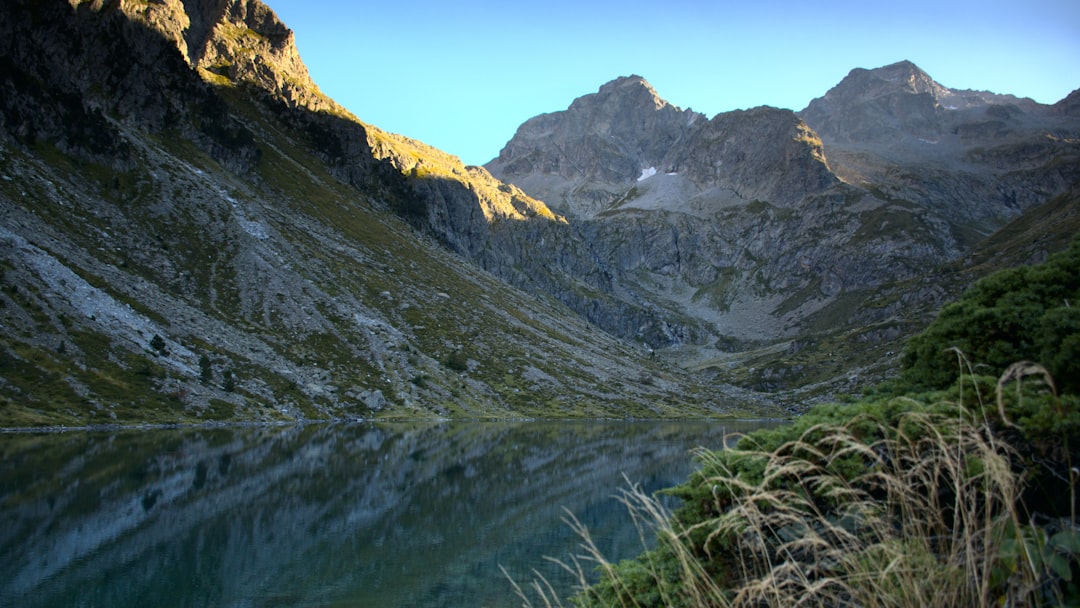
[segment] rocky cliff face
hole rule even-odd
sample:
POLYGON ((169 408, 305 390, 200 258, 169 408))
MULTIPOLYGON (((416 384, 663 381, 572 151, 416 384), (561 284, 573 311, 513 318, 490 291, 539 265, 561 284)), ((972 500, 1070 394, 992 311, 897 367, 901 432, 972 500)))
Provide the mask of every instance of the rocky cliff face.
POLYGON ((684 111, 662 100, 645 80, 635 75, 608 82, 597 93, 579 98, 565 111, 539 116, 524 123, 496 160, 487 165, 496 175, 520 177, 519 182, 536 196, 574 215, 594 213, 610 205, 622 193, 614 186, 632 181, 650 168, 663 167, 666 156, 690 131, 693 124, 705 117, 691 111, 684 111))
MULTIPOLYGON (((267 5, 258 0, 164 0, 157 2, 134 0, 121 0, 117 6, 132 21, 142 23, 163 35, 176 46, 187 63, 198 70, 210 81, 251 84, 292 105, 313 110, 342 111, 338 105, 321 93, 310 77, 295 45, 294 34, 267 5)), ((83 0, 79 3, 100 11, 104 3, 100 0, 83 0)))
POLYGON ((985 136, 1001 132, 985 127, 980 131, 973 124, 992 107, 998 108, 988 114, 992 117, 1005 118, 1011 113, 1040 114, 1048 110, 1031 100, 982 91, 954 90, 940 84, 911 62, 904 61, 871 70, 860 68, 854 69, 838 84, 821 97, 813 100, 800 114, 827 141, 853 143, 904 143, 921 142, 938 143, 944 136, 976 137, 981 133, 985 136))

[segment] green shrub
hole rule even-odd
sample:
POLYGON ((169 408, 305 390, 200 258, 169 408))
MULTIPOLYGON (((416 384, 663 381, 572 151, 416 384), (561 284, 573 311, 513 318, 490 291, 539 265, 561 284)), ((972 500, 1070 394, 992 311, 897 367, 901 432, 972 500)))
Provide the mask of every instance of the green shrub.
POLYGON ((1051 257, 1042 264, 999 271, 977 282, 956 301, 944 307, 937 318, 925 331, 908 342, 902 360, 902 378, 907 385, 919 388, 945 388, 968 370, 958 369, 956 355, 949 349, 959 349, 976 366, 985 366, 990 375, 997 377, 1011 364, 1025 359, 1043 364, 1057 381, 1060 392, 1080 394, 1080 308, 1080 239, 1066 251, 1051 257))
POLYGON ((455 351, 447 357, 444 363, 449 369, 460 372, 467 371, 468 367, 467 358, 463 352, 459 351, 455 351))
POLYGON ((199 377, 202 384, 207 385, 213 380, 213 373, 211 361, 207 355, 204 354, 199 357, 199 362, 200 373, 199 377))

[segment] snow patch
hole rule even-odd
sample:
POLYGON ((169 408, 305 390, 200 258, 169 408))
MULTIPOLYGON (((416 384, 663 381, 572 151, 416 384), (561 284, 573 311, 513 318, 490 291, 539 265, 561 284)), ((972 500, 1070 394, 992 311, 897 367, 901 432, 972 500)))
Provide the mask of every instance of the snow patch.
POLYGON ((639 182, 643 181, 657 174, 657 169, 654 167, 650 167, 646 169, 643 169, 641 175, 637 180, 639 182))

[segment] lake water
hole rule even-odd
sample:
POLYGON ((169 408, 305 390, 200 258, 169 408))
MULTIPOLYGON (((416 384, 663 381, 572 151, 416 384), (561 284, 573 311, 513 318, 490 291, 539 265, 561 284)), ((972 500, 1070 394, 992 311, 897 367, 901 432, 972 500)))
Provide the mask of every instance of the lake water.
POLYGON ((651 492, 681 482, 695 466, 687 452, 695 446, 721 447, 725 434, 751 430, 768 423, 699 421, 654 422, 532 421, 411 424, 344 424, 0 435, 0 606, 86 606, 118 608, 128 606, 248 606, 496 607, 521 605, 499 566, 524 585, 536 569, 551 580, 564 598, 572 595, 572 581, 543 557, 568 558, 581 542, 563 522, 566 508, 587 525, 608 559, 629 558, 642 550, 638 534, 615 495, 627 486, 624 477, 651 492))

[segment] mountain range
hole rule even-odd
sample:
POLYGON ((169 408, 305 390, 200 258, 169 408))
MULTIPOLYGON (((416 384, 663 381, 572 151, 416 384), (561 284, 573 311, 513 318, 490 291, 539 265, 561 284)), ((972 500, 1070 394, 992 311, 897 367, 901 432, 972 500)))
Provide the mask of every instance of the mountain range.
MULTIPOLYGON (((619 302, 640 307, 643 328, 649 328, 648 311, 659 311, 666 331, 628 333, 615 315, 592 314, 591 320, 615 334, 673 348, 685 365, 709 370, 739 364, 744 384, 775 391, 852 373, 858 360, 885 369, 908 335, 969 280, 931 278, 936 268, 977 251, 1008 246, 997 231, 1022 217, 1046 220, 1025 239, 1072 238, 1078 168, 1077 91, 1052 107, 1006 95, 947 89, 909 61, 871 70, 857 69, 801 112, 765 107, 718 114, 711 119, 663 100, 644 79, 634 76, 617 79, 574 101, 568 109, 527 120, 488 168, 494 176, 517 185, 572 220, 616 285, 631 286, 619 302)), ((1036 261, 1061 244, 1032 245, 1014 264, 1036 261)))
POLYGON ((801 112, 765 107, 706 116, 666 102, 641 76, 619 77, 561 110, 529 119, 486 167, 467 166, 450 154, 362 122, 317 89, 300 58, 291 31, 260 0, 64 1, 11 0, 0 12, 0 426, 386 417, 770 415, 861 387, 892 372, 903 341, 972 280, 998 267, 1034 262, 1067 245, 1076 233, 1080 150, 1080 92, 1050 106, 1005 95, 947 89, 908 61, 872 70, 857 69, 801 112))

